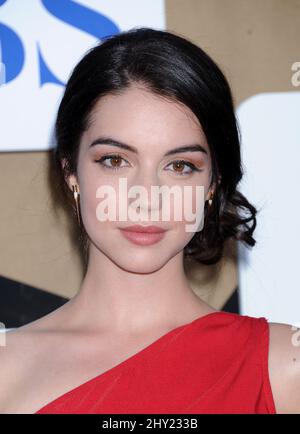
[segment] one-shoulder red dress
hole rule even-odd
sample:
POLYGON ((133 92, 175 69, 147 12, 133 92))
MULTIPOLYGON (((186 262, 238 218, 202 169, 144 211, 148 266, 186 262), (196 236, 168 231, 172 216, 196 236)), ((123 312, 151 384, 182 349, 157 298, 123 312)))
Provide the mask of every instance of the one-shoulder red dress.
POLYGON ((125 414, 152 413, 191 414, 210 413, 249 414, 266 413, 275 414, 276 412, 268 371, 269 325, 265 317, 256 317, 221 311, 214 311, 168 332, 132 356, 112 368, 65 393, 41 408, 35 414, 75 413, 80 414, 125 414))

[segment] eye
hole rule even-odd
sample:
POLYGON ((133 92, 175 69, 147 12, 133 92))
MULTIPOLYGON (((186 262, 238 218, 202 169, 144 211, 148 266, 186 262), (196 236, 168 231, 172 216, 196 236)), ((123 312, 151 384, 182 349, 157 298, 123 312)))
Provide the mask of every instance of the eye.
POLYGON ((202 170, 197 168, 195 165, 187 161, 183 160, 176 160, 172 162, 167 166, 168 167, 169 165, 173 165, 175 168, 174 172, 178 175, 180 176, 189 174, 196 171, 199 172, 203 171, 202 170), (188 169, 186 170, 182 170, 182 167, 183 169, 185 165, 188 169))
POLYGON ((110 154, 112 155, 107 155, 100 158, 101 159, 96 160, 96 162, 100 164, 105 168, 107 169, 118 170, 127 166, 120 166, 119 164, 122 160, 124 161, 128 161, 126 160, 118 154, 110 154), (106 160, 110 160, 111 161, 111 165, 108 165, 104 163, 106 160))

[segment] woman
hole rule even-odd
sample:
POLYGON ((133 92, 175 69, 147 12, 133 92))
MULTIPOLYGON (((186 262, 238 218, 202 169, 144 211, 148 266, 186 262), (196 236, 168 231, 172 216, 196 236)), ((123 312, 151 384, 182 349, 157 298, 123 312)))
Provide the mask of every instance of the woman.
POLYGON ((288 325, 267 322, 266 317, 257 318, 215 310, 194 294, 184 273, 184 261, 193 260, 203 264, 214 264, 221 258, 225 241, 231 237, 253 247, 256 210, 237 189, 242 174, 239 138, 229 85, 219 68, 206 53, 189 41, 172 33, 140 27, 109 38, 88 52, 75 68, 67 84, 59 109, 55 127, 57 143, 54 154, 57 171, 57 184, 71 205, 80 229, 80 242, 85 253, 86 269, 80 290, 70 301, 50 314, 8 333, 6 347, 1 349, 1 388, 0 411, 6 413, 278 413, 300 411, 300 372, 297 346, 291 344, 292 332, 288 325), (183 209, 198 205, 196 187, 200 185, 200 224, 191 231, 187 230, 187 218, 175 219, 175 210, 183 207, 174 199, 169 201, 170 219, 148 220, 149 212, 161 212, 166 196, 154 200, 150 194, 151 186, 179 187, 179 194, 188 186, 191 194, 183 209), (117 215, 126 210, 126 219, 104 218, 105 211, 101 204, 101 187, 106 186, 109 192, 121 193, 120 179, 130 187, 142 186, 147 194, 137 204, 134 195, 112 195, 107 205, 116 205, 117 215), (129 227, 137 224, 132 212, 143 217, 132 232, 129 227))

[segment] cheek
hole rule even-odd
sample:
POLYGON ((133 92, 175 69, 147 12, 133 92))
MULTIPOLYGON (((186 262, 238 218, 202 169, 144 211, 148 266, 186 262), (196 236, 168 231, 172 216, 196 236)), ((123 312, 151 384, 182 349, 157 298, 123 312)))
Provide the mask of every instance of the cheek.
POLYGON ((96 195, 97 190, 102 183, 101 181, 93 169, 94 168, 88 168, 84 169, 84 175, 80 179, 80 201, 81 213, 83 221, 86 227, 94 226, 97 221, 96 214, 97 207, 99 200, 96 195))
POLYGON ((179 222, 181 221, 183 225, 186 222, 190 222, 197 217, 201 216, 202 218, 204 212, 205 200, 207 192, 207 188, 205 184, 199 184, 187 185, 182 186, 177 190, 173 190, 177 193, 170 196, 166 195, 163 199, 163 208, 168 209, 170 206, 171 216, 171 221, 179 222))
POLYGON ((101 220, 100 213, 99 215, 100 204, 108 201, 107 195, 103 195, 103 192, 110 192, 109 199, 113 203, 118 203, 118 198, 117 194, 115 196, 111 194, 111 190, 117 193, 118 191, 117 183, 117 177, 110 177, 99 170, 96 163, 88 163, 84 164, 82 163, 80 168, 81 172, 79 172, 80 188, 80 202, 82 218, 87 230, 89 228, 93 229, 108 224, 115 220, 112 218, 106 221, 101 220))
POLYGON ((86 227, 90 227, 92 225, 90 224, 95 225, 96 219, 96 209, 98 201, 96 197, 96 187, 88 185, 84 186, 86 187, 81 187, 80 203, 81 207, 81 213, 83 222, 86 227))
POLYGON ((182 200, 176 202, 175 199, 172 203, 174 210, 172 218, 172 225, 180 242, 186 245, 192 238, 195 234, 203 229, 205 201, 208 189, 207 185, 202 180, 202 183, 194 183, 193 185, 185 186, 182 190, 182 200), (176 212, 178 216, 182 216, 182 219, 176 218, 176 212))

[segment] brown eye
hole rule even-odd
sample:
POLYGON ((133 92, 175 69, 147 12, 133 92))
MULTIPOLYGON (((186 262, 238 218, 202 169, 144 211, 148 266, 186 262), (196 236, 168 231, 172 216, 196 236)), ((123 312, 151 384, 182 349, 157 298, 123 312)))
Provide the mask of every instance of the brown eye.
POLYGON ((111 165, 114 167, 119 167, 119 164, 117 164, 121 162, 121 161, 120 157, 111 157, 111 165))
POLYGON ((121 169, 122 168, 127 166, 125 165, 122 166, 118 163, 120 163, 123 161, 127 162, 126 161, 126 160, 119 155, 117 154, 111 154, 113 155, 109 155, 101 157, 98 161, 97 159, 96 162, 101 164, 104 168, 115 170, 121 169), (103 162, 110 161, 111 164, 107 164, 103 162))
POLYGON ((176 162, 172 163, 174 168, 176 169, 174 170, 180 173, 182 173, 185 165, 183 162, 179 161, 180 162, 176 162))
POLYGON ((199 172, 203 170, 196 168, 197 167, 193 164, 187 161, 183 160, 176 160, 169 164, 169 165, 173 166, 174 170, 173 171, 178 175, 186 175, 196 171, 199 172), (185 167, 187 167, 188 168, 184 170, 185 167))

